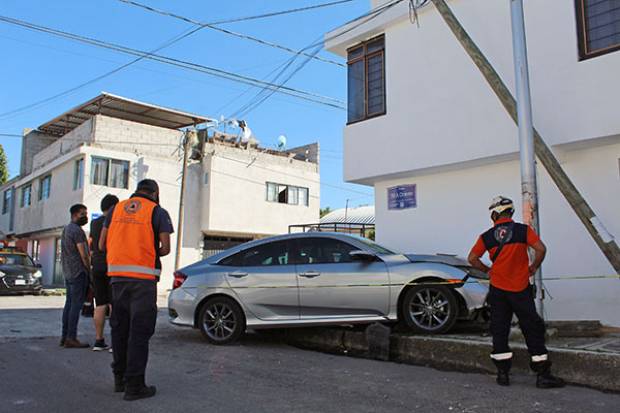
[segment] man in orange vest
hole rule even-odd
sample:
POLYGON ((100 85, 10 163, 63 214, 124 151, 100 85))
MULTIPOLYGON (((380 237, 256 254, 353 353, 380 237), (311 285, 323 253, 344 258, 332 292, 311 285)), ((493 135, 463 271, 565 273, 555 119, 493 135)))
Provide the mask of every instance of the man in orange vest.
POLYGON ((506 386, 510 384, 509 376, 513 354, 509 345, 509 337, 513 314, 517 316, 531 357, 530 366, 537 375, 536 386, 540 388, 555 388, 565 386, 564 381, 550 373, 551 363, 545 343, 545 325, 541 317, 537 314, 534 299, 534 291, 530 280, 542 263, 546 253, 546 248, 536 233, 530 226, 512 221, 514 208, 512 200, 502 196, 495 198, 489 208, 494 226, 479 236, 467 259, 472 266, 489 274, 491 284, 487 300, 490 306, 490 326, 493 342, 491 358, 498 370, 497 381, 499 385, 506 386), (492 262, 492 267, 486 266, 480 259, 487 251, 492 262), (528 248, 532 248, 535 254, 531 263, 528 254, 528 248))
POLYGON ((159 206, 159 189, 155 180, 145 179, 138 183, 136 192, 127 200, 120 202, 108 213, 99 241, 99 249, 107 252, 108 275, 111 279, 112 293, 112 313, 110 321, 114 361, 112 365, 115 379, 115 392, 125 391, 124 399, 130 401, 154 396, 157 388, 145 385, 145 371, 148 359, 149 341, 154 332, 157 314, 157 284, 161 271, 160 257, 170 253, 170 234, 174 232, 168 212, 159 206))

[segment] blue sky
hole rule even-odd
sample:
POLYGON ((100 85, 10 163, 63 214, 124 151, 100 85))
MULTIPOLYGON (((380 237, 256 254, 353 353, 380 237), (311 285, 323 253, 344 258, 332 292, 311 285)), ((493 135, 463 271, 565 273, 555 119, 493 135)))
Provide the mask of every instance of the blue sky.
MULTIPOLYGON (((239 96, 249 86, 154 62, 141 61, 124 70, 67 96, 25 112, 0 119, 0 133, 21 134, 24 127, 33 128, 103 91, 213 117, 228 116, 248 102, 257 90, 239 96)), ((10 25, 0 22, 0 48, 4 57, 0 69, 0 114, 32 103, 80 84, 130 61, 133 57, 10 25)), ((154 14, 116 0, 81 1, 77 0, 2 0, 0 15, 6 16, 142 50, 152 50, 192 26, 179 20, 154 14)), ((276 93, 245 118, 262 145, 273 146, 281 133, 287 135, 289 147, 319 141, 322 149, 321 177, 323 184, 321 190, 321 206, 342 207, 349 198, 352 205, 373 203, 371 188, 343 183, 342 175, 342 130, 346 119, 345 112, 276 93)), ((158 53, 164 55, 263 79, 292 56, 288 53, 206 28, 158 53)), ((284 45, 297 50, 309 45, 326 32, 367 11, 369 0, 355 0, 338 6, 257 20, 227 24, 222 27, 284 45)), ((148 5, 204 22, 210 22, 317 4, 328 0, 282 0, 260 1, 238 0, 217 1, 191 0, 180 1, 138 0, 148 5)), ((346 68, 312 60, 288 82, 288 86, 346 101, 346 68)), ((20 158, 20 138, 0 137, 0 141, 8 155, 11 176, 18 174, 20 158)), ((321 56, 340 61, 337 56, 321 50, 321 56)))

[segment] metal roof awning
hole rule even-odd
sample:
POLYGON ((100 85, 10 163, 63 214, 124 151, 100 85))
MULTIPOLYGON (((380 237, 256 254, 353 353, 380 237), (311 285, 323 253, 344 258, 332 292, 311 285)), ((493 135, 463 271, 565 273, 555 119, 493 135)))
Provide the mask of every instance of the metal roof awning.
POLYGON ((212 119, 206 117, 162 107, 126 98, 103 92, 98 96, 72 109, 44 124, 39 126, 38 130, 49 135, 61 136, 69 132, 94 116, 98 114, 115 118, 171 129, 177 129, 207 122, 212 119))

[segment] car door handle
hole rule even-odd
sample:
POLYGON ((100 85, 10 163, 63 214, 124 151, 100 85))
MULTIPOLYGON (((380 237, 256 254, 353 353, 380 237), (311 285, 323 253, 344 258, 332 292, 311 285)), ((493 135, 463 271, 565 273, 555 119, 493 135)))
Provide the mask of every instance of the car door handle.
POLYGON ((246 272, 241 272, 238 271, 229 273, 228 274, 229 277, 240 278, 246 277, 249 274, 246 272))
POLYGON ((313 278, 321 275, 319 274, 321 273, 314 271, 309 271, 298 274, 302 277, 309 278, 313 278))

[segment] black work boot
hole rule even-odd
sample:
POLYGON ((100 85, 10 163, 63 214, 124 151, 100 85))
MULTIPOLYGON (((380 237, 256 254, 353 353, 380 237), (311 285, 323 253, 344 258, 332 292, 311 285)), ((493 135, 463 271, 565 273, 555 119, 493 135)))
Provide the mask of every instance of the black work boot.
POLYGON ((125 392, 126 388, 126 382, 124 376, 124 374, 115 374, 114 377, 114 392, 120 393, 121 392, 125 392))
POLYGON ((536 387, 545 389, 554 388, 560 388, 565 386, 566 384, 564 380, 560 378, 553 376, 550 372, 551 362, 547 360, 544 361, 536 362, 531 361, 530 366, 532 370, 537 373, 536 387))
POLYGON ((510 384, 509 372, 511 368, 512 364, 512 359, 498 360, 492 359, 497 368, 497 376, 496 381, 498 385, 505 386, 509 386, 510 384))
POLYGON ((156 386, 146 386, 145 382, 144 375, 139 376, 131 376, 126 378, 126 384, 125 393, 123 399, 127 401, 132 401, 147 398, 153 397, 156 393, 156 386))

